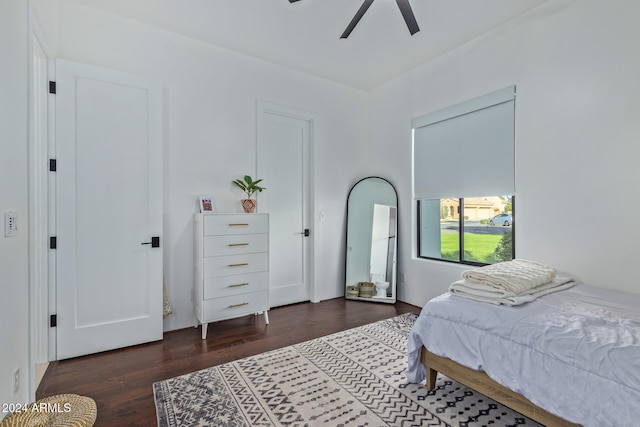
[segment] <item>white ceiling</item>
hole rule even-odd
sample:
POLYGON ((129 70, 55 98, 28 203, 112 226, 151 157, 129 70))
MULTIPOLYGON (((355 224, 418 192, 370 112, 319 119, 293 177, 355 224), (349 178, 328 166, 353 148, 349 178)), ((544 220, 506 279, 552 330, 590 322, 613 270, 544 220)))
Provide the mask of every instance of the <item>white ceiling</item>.
POLYGON ((421 30, 412 37, 394 0, 375 0, 348 39, 338 39, 364 0, 301 0, 293 4, 286 0, 76 0, 80 3, 206 42, 361 89, 370 90, 399 75, 440 55, 541 4, 547 0, 411 0, 411 5, 421 30))

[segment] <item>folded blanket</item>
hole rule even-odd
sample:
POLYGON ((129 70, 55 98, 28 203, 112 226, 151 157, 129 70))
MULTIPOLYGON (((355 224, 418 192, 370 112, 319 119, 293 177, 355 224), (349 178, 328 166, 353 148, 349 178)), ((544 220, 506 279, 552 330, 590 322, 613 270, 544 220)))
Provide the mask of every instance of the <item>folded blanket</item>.
POLYGON ((487 284, 473 282, 463 279, 453 283, 449 286, 449 290, 452 294, 478 301, 491 303, 497 305, 501 304, 511 306, 523 304, 534 300, 540 296, 570 288, 577 283, 573 278, 566 276, 556 276, 553 280, 521 293, 514 293, 503 289, 499 289, 487 284))
POLYGON ((553 280, 556 274, 556 270, 552 267, 532 261, 517 259, 510 261, 502 262, 463 272, 462 277, 468 281, 480 283, 517 294, 519 294, 553 280))

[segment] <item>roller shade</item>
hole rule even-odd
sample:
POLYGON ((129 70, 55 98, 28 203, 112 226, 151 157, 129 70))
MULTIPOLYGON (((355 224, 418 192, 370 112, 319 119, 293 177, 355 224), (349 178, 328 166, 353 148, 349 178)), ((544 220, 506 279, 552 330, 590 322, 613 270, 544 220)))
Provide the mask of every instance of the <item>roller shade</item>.
POLYGON ((413 157, 414 199, 434 199, 515 194, 515 144, 514 140, 515 128, 515 85, 417 118, 412 120, 413 136, 413 157))

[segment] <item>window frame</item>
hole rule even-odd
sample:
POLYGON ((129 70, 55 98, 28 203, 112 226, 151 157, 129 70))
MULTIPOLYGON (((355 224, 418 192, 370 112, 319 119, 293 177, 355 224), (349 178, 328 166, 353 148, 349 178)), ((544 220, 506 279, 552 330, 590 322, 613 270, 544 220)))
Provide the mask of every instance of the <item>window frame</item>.
MULTIPOLYGON (((422 218, 421 205, 422 200, 427 200, 425 199, 418 199, 416 204, 417 208, 417 257, 420 259, 425 259, 437 261, 441 261, 455 264, 475 266, 480 267, 492 264, 478 262, 476 261, 464 260, 464 214, 464 198, 458 198, 459 204, 459 216, 458 220, 459 232, 459 259, 455 260, 425 256, 421 255, 422 241, 422 226, 421 222, 422 218)), ((512 259, 515 259, 515 243, 516 239, 515 226, 515 209, 516 199, 515 195, 511 195, 512 217, 511 230, 512 236, 511 253, 512 259)))

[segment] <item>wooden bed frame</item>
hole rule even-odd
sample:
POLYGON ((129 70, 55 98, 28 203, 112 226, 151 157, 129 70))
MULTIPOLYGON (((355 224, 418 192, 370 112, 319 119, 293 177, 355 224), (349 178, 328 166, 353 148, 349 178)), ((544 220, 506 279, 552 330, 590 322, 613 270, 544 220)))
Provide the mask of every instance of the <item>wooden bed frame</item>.
POLYGON ((430 390, 434 389, 438 372, 520 413, 548 427, 579 427, 579 425, 567 421, 540 408, 521 395, 499 384, 493 380, 484 372, 474 370, 459 364, 450 359, 433 354, 423 347, 421 354, 421 362, 427 369, 426 389, 430 390))

